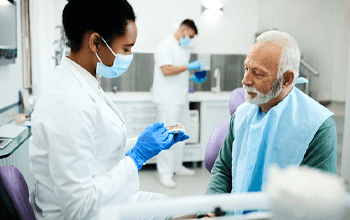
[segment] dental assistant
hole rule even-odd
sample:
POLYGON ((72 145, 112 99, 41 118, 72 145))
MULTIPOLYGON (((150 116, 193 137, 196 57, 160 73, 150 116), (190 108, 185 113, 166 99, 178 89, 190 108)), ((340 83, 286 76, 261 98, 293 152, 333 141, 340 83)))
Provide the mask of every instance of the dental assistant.
POLYGON ((164 195, 139 191, 139 181, 138 172, 146 161, 156 155, 161 151, 168 149, 176 142, 185 140, 189 137, 182 132, 176 137, 165 128, 163 123, 157 122, 149 126, 141 133, 139 137, 132 140, 126 139, 127 133, 125 120, 115 104, 109 99, 101 88, 97 75, 109 78, 118 77, 126 71, 132 60, 133 56, 131 50, 136 41, 137 35, 134 10, 126 0, 70 0, 64 9, 62 17, 65 32, 71 51, 69 56, 63 58, 61 64, 55 68, 54 73, 39 99, 32 115, 32 136, 30 140, 30 169, 35 179, 35 189, 31 196, 31 201, 37 219, 51 219, 55 220, 72 219, 98 219, 99 210, 102 206, 151 201, 161 201, 167 199, 164 195))
MULTIPOLYGON (((189 112, 188 96, 189 90, 189 70, 200 69, 201 65, 199 61, 190 62, 190 49, 188 46, 193 38, 198 34, 197 28, 193 20, 185 19, 181 24, 177 31, 159 44, 154 53, 153 97, 153 102, 158 105, 159 115, 158 120, 164 122, 167 126, 178 122, 187 127, 189 112)), ((160 182, 163 186, 171 188, 177 186, 173 179, 174 172, 179 175, 195 175, 194 171, 187 168, 182 165, 182 160, 183 150, 185 143, 183 142, 173 147, 171 150, 162 152, 157 157, 157 168, 160 182)))

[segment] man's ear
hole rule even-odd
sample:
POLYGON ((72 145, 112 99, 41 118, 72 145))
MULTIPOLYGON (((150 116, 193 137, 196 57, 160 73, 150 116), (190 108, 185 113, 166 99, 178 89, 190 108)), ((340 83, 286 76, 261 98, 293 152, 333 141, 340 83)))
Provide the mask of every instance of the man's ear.
POLYGON ((283 75, 283 87, 289 87, 291 84, 292 86, 292 84, 294 80, 294 72, 290 70, 287 70, 283 75))
POLYGON ((98 47, 101 43, 101 38, 99 34, 95 32, 91 34, 89 38, 89 46, 92 52, 95 53, 98 51, 98 47))

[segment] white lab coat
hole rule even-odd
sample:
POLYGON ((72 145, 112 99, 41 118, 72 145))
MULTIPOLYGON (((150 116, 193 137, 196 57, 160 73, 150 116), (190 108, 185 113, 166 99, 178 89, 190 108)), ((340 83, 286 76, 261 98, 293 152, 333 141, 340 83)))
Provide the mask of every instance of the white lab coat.
MULTIPOLYGON (((34 201, 32 201, 37 219, 98 219, 97 215, 100 208, 107 205, 130 202, 137 202, 139 198, 139 180, 137 167, 131 158, 125 155, 124 149, 127 143, 126 136, 126 127, 124 118, 118 109, 99 87, 96 79, 78 64, 65 57, 60 65, 56 67, 54 75, 39 99, 32 115, 32 136, 30 140, 30 169, 35 179, 34 201)), ((137 139, 132 139, 128 148, 133 147, 137 139)), ((166 198, 162 195, 158 199, 166 198)))
MULTIPOLYGON (((161 67, 167 65, 179 66, 188 65, 190 58, 190 49, 179 45, 179 41, 172 35, 159 44, 154 53, 154 59, 155 63, 154 66, 153 89, 153 102, 158 104, 159 112, 158 120, 165 123, 165 125, 170 125, 174 123, 181 123, 186 127, 188 119, 188 114, 189 72, 188 70, 176 75, 170 76, 164 76, 161 67)), ((170 150, 161 152, 157 157, 157 166, 159 177, 173 177, 173 173, 179 171, 182 165, 182 161, 183 151, 185 144, 184 142, 179 142, 173 146, 170 150)))
POLYGON ((155 62, 154 66, 153 89, 153 93, 154 103, 163 104, 171 104, 184 105, 188 103, 189 83, 189 71, 187 70, 179 74, 171 76, 164 76, 161 67, 167 65, 179 66, 188 65, 190 58, 190 49, 179 45, 179 41, 172 35, 159 44, 155 51, 154 56, 154 60, 155 62))

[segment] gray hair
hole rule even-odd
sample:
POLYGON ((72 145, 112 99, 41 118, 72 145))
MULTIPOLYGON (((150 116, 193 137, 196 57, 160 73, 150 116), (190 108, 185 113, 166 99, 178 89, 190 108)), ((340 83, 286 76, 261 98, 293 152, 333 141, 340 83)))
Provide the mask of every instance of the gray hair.
POLYGON ((294 72, 294 77, 293 84, 294 86, 299 76, 300 56, 300 51, 297 43, 293 37, 292 37, 288 34, 284 32, 272 30, 273 31, 269 31, 265 32, 258 36, 257 41, 257 42, 266 43, 270 42, 279 44, 282 48, 281 57, 280 56, 278 77, 281 77, 286 71, 290 70, 294 72))

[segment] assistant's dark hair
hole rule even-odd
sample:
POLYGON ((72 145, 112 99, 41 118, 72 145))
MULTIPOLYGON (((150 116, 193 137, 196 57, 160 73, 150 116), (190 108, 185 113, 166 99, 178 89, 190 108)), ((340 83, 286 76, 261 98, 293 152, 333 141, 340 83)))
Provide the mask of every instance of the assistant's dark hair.
POLYGON ((87 31, 94 31, 101 35, 109 44, 113 38, 125 36, 126 31, 127 21, 130 20, 135 21, 136 17, 130 4, 125 0, 67 0, 69 1, 63 10, 62 19, 64 29, 67 40, 67 46, 71 47, 72 51, 76 52, 80 50, 83 36, 87 31))
POLYGON ((185 19, 181 24, 180 26, 185 25, 194 30, 195 34, 198 35, 198 31, 196 26, 193 20, 187 19, 185 19))

